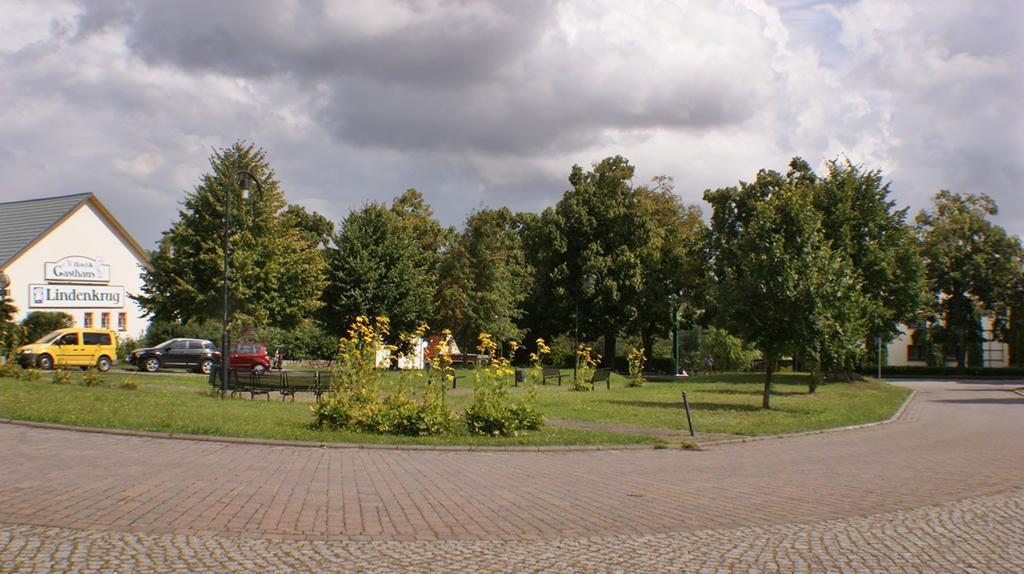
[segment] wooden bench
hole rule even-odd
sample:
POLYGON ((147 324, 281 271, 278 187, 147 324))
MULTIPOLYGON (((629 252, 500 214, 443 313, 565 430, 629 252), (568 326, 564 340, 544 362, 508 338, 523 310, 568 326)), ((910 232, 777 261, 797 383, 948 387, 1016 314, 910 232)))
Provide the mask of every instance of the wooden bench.
POLYGON ((563 375, 561 372, 560 368, 556 366, 542 366, 542 384, 546 384, 546 380, 553 378, 557 379, 557 383, 560 387, 562 380, 563 375))

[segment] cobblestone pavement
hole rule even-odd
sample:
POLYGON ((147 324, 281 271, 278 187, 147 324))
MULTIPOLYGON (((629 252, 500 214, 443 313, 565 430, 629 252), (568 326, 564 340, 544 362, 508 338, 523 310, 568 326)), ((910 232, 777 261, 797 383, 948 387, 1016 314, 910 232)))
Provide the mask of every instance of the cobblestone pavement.
POLYGON ((900 422, 860 430, 722 446, 702 452, 676 450, 547 452, 497 452, 331 449, 233 444, 91 434, 0 424, 0 526, 0 571, 71 569, 103 571, 303 570, 326 564, 351 570, 648 571, 681 570, 1020 571, 1024 464, 1024 399, 1007 391, 1020 383, 948 383, 909 383, 920 392, 900 422))
POLYGON ((255 539, 72 530, 34 526, 0 526, 0 572, 283 572, 308 571, 401 572, 936 572, 1020 572, 1024 561, 1024 489, 1007 493, 905 511, 813 523, 657 535, 613 536, 542 541, 338 541, 308 541, 286 542, 255 539))

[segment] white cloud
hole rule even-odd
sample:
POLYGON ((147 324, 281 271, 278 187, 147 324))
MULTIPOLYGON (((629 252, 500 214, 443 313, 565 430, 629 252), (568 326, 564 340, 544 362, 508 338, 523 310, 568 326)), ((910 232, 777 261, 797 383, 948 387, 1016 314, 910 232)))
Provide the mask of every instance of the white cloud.
POLYGON ((921 208, 938 188, 991 193, 1003 208, 1002 222, 1019 234, 1024 228, 1024 210, 1015 194, 1022 175, 1020 41, 1012 25, 1022 14, 1016 2, 838 2, 737 0, 545 2, 372 1, 315 3, 297 2, 111 2, 0 4, 0 97, 0 170, 6 182, 0 201, 93 190, 146 245, 170 225, 184 192, 196 185, 212 149, 243 138, 265 147, 290 201, 298 201, 336 220, 368 200, 389 200, 408 187, 420 188, 446 223, 459 223, 471 209, 487 205, 538 210, 560 198, 570 166, 622 153, 638 166, 638 182, 663 173, 675 177, 679 194, 697 203, 703 190, 751 179, 759 168, 781 169, 796 154, 817 165, 840 154, 886 172, 899 201, 921 208))

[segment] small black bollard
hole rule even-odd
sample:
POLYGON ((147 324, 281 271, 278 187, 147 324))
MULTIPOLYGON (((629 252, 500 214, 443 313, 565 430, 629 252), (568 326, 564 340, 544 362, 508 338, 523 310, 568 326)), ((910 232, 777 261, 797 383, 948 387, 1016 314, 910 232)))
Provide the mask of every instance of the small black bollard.
POLYGON ((692 421, 691 412, 686 391, 682 391, 682 397, 687 418, 688 425, 690 434, 691 437, 695 437, 695 434, 692 421))

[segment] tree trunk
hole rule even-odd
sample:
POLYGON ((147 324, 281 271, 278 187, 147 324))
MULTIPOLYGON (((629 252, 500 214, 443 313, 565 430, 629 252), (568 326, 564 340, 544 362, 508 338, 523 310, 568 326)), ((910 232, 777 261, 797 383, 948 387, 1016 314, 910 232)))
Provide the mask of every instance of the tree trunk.
MULTIPOLYGON (((819 351, 814 353, 808 386, 808 393, 813 394, 815 393, 822 376, 825 373, 830 372, 831 368, 831 364, 826 364, 826 360, 822 359, 822 353, 819 351)), ((824 348, 824 344, 823 344, 818 348, 824 348)))
POLYGON ((654 337, 652 332, 645 330, 641 335, 641 339, 645 356, 649 363, 653 357, 652 353, 653 351, 654 337))
POLYGON ((604 339, 604 351, 603 366, 611 368, 614 368, 615 364, 616 345, 617 341, 617 335, 613 333, 605 334, 604 339))
POLYGON ((766 363, 766 375, 763 393, 762 408, 765 409, 770 409, 770 398, 772 382, 772 374, 775 367, 775 359, 769 359, 766 363))

